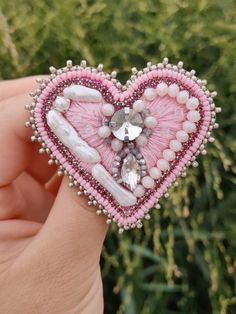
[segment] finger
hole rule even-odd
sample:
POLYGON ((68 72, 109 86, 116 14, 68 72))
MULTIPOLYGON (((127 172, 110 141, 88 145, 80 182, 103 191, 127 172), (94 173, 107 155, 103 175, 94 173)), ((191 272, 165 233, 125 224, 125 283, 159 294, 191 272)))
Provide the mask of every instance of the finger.
POLYGON ((32 244, 40 254, 47 254, 47 259, 54 263, 58 256, 63 256, 68 266, 76 267, 76 261, 80 260, 80 267, 86 272, 87 267, 93 267, 94 265, 98 265, 103 242, 107 231, 107 226, 104 216, 97 216, 95 212, 95 207, 91 212, 91 207, 88 206, 86 197, 78 197, 73 189, 68 188, 68 178, 63 178, 61 186, 53 206, 47 219, 43 227, 32 244))
POLYGON ((39 154, 39 150, 40 146, 36 143, 32 145, 32 150, 30 162, 27 166, 27 172, 28 172, 36 179, 40 182, 45 183, 49 180, 55 175, 57 168, 56 164, 50 165, 48 164, 49 156, 46 154, 39 154))
POLYGON ((56 196, 58 193, 62 180, 63 177, 61 176, 56 175, 58 174, 54 174, 50 179, 45 185, 45 189, 53 195, 56 196))
POLYGON ((36 78, 43 78, 47 76, 39 75, 41 76, 34 76, 23 78, 16 79, 12 80, 5 80, 0 82, 0 101, 9 98, 22 94, 28 93, 33 90, 37 88, 38 85, 36 81, 36 78))
POLYGON ((30 143, 31 129, 25 128, 24 123, 28 118, 28 114, 24 109, 25 104, 30 103, 32 99, 27 95, 22 95, 13 97, 3 101, 0 104, 1 115, 0 116, 0 174, 1 172, 0 181, 0 187, 9 184, 17 177, 28 167, 33 174, 35 176, 46 182, 52 175, 55 171, 55 168, 51 167, 46 167, 47 162, 46 158, 38 158, 38 145, 30 143), (33 160, 37 160, 35 164, 33 160))
MULTIPOLYGON (((10 220, 0 221, 0 257, 1 271, 3 271, 3 264, 6 264, 22 253, 22 252, 30 242, 33 236, 37 234, 41 227, 41 224, 22 220, 14 219, 10 220)), ((5 267, 7 268, 7 264, 5 267)))
POLYGON ((24 172, 13 182, 10 184, 1 188, 0 191, 0 220, 12 219, 17 218, 43 223, 46 219, 53 203, 54 199, 53 195, 47 191, 45 189, 41 184, 27 173, 24 172))
POLYGON ((6 241, 19 240, 19 239, 31 237, 38 233, 42 226, 40 223, 26 221, 22 220, 14 219, 13 220, 9 220, 1 221, 0 224, 0 240, 1 242, 6 241))

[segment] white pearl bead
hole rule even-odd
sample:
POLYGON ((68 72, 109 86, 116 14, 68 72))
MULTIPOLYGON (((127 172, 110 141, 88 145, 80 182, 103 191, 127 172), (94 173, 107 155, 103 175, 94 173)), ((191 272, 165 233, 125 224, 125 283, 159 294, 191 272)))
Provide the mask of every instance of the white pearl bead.
POLYGON ((196 109, 199 105, 199 101, 196 97, 193 97, 189 98, 189 99, 186 104, 187 109, 192 110, 196 109))
POLYGON ((142 185, 138 185, 133 192, 133 194, 137 197, 142 197, 144 195, 145 191, 142 185))
POLYGON ((175 84, 171 84, 168 89, 168 95, 173 98, 173 97, 177 97, 177 96, 179 93, 179 87, 178 85, 174 83, 175 84))
POLYGON ((153 128, 157 125, 157 121, 155 117, 149 116, 146 118, 145 117, 144 123, 147 128, 153 128))
POLYGON ((103 138, 106 138, 110 136, 111 135, 111 131, 109 127, 107 126, 101 126, 98 131, 98 135, 103 138))
POLYGON ((63 112, 67 111, 70 105, 70 100, 65 98, 61 96, 57 96, 55 102, 54 100, 54 105, 57 110, 61 112, 63 112))
POLYGON ((107 103, 103 105, 102 108, 102 112, 104 116, 111 116, 113 115, 115 110, 113 105, 108 103, 107 103))
POLYGON ((158 84, 156 88, 156 91, 158 95, 162 97, 166 95, 168 92, 168 85, 166 83, 162 82, 158 84))
POLYGON ((187 102, 189 95, 188 91, 182 90, 184 91, 180 91, 176 98, 178 103, 181 104, 183 104, 187 102))
POLYGON ((137 112, 140 112, 144 110, 145 106, 144 102, 142 100, 139 100, 135 101, 133 105, 133 109, 137 112))
POLYGON ((184 142, 188 141, 189 136, 188 136, 187 132, 186 132, 182 130, 178 131, 177 131, 176 135, 176 139, 180 142, 182 142, 180 143, 184 142))
POLYGON ((164 171, 168 170, 169 166, 169 165, 168 161, 164 159, 161 159, 157 161, 157 167, 162 171, 164 171))
POLYGON ((177 140, 171 140, 169 144, 170 149, 174 151, 175 152, 177 152, 181 150, 182 148, 182 144, 177 140))
POLYGON ((151 88, 147 88, 144 93, 144 98, 145 96, 146 100, 150 101, 154 100, 156 96, 156 92, 155 89, 151 88))
POLYGON ((195 123, 189 121, 185 121, 183 124, 183 130, 188 133, 191 133, 196 131, 196 127, 195 123))
POLYGON ((173 150, 169 149, 165 149, 163 152, 163 158, 168 161, 171 161, 175 159, 175 154, 173 150))
POLYGON ((153 179, 149 176, 146 176, 142 178, 142 183, 144 187, 148 189, 153 188, 155 183, 153 179))
POLYGON ((111 145, 112 149, 116 152, 121 150, 123 146, 123 142, 115 138, 114 138, 111 143, 111 145))
POLYGON ((141 134, 136 138, 136 141, 137 145, 142 147, 146 145, 147 143, 147 137, 145 135, 141 134))
POLYGON ((196 122, 200 120, 200 115, 198 111, 194 110, 193 111, 189 111, 187 115, 187 119, 191 122, 196 122))
POLYGON ((150 175, 153 179, 159 179, 161 177, 161 173, 160 169, 157 168, 157 167, 153 167, 149 169, 149 173, 150 175))

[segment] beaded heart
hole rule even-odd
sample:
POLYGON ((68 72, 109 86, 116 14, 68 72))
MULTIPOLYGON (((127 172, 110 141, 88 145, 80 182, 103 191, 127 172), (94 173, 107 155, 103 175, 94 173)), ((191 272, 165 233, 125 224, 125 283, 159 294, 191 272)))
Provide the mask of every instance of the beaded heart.
POLYGON ((205 146, 208 141, 214 142, 211 131, 219 126, 216 122, 216 113, 222 110, 215 106, 213 99, 218 93, 209 91, 206 87, 206 81, 196 78, 194 70, 189 71, 183 70, 183 62, 173 65, 168 63, 168 59, 164 58, 163 62, 156 65, 148 63, 146 68, 140 71, 133 67, 131 79, 123 86, 116 78, 116 71, 109 74, 104 73, 101 63, 97 68, 88 67, 85 60, 81 62, 80 66, 73 66, 71 60, 67 61, 66 67, 59 69, 50 66, 51 74, 48 79, 39 80, 40 86, 36 92, 31 93, 34 102, 26 108, 31 114, 30 120, 25 125, 33 127, 34 135, 30 138, 41 143, 40 153, 46 152, 50 155, 49 164, 55 163, 59 166, 58 175, 69 175, 69 187, 75 187, 78 196, 84 194, 88 196, 88 204, 97 206, 97 214, 103 213, 107 215, 107 223, 113 221, 117 223, 120 234, 124 230, 142 226, 142 218, 150 219, 149 210, 153 207, 160 208, 158 201, 162 196, 168 197, 167 189, 175 183, 178 176, 186 176, 186 167, 192 165, 197 166, 196 156, 200 153, 206 154, 205 146))

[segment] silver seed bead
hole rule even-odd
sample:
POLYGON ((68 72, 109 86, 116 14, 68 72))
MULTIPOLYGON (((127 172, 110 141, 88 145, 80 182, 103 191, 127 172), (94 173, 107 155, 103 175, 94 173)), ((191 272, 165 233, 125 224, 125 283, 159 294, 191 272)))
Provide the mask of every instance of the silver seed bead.
POLYGON ((99 64, 97 67, 97 69, 100 73, 103 69, 103 64, 99 64))
POLYGON ((168 58, 166 57, 164 58, 162 63, 165 65, 169 64, 168 63, 168 58))
POLYGON ((85 68, 87 65, 87 64, 86 60, 82 60, 80 64, 81 66, 81 67, 85 68))
POLYGON ((51 66, 50 65, 49 71, 53 74, 55 74, 57 71, 55 67, 51 66))
POLYGON ((178 68, 182 68, 183 66, 183 61, 179 61, 177 65, 178 68))
POLYGON ((132 69, 132 73, 134 74, 138 74, 136 73, 138 72, 136 67, 133 67, 132 69))
POLYGON ((67 60, 66 65, 69 69, 70 68, 73 66, 72 61, 73 60, 67 60))

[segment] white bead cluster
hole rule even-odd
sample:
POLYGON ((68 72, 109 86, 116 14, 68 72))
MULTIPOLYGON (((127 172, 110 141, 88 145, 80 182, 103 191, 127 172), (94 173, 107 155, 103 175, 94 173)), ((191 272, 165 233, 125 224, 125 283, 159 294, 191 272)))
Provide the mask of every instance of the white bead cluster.
MULTIPOLYGON (((163 157, 157 161, 156 167, 152 167, 149 171, 150 176, 146 176, 145 179, 143 177, 142 183, 145 188, 154 188, 154 183, 153 179, 156 180, 161 177, 161 173, 167 171, 171 165, 168 163, 174 160, 177 152, 179 152, 182 148, 182 143, 187 142, 189 138, 189 133, 196 132, 196 124, 194 124, 200 120, 200 113, 196 110, 199 105, 199 100, 195 97, 190 97, 189 92, 185 90, 180 90, 179 86, 175 83, 168 85, 164 82, 160 82, 155 88, 147 88, 144 93, 144 98, 148 101, 153 101, 157 97, 161 97, 168 96, 172 98, 176 98, 177 103, 180 105, 185 105, 188 111, 186 119, 182 125, 182 130, 176 131, 176 139, 171 140, 169 144, 169 148, 165 149, 162 153, 163 157)), ((142 100, 138 100, 135 105, 139 111, 144 107, 141 101, 142 100)), ((148 117, 149 128, 152 125, 152 117, 148 117)), ((140 143, 144 143, 144 139, 142 139, 140 143)))

